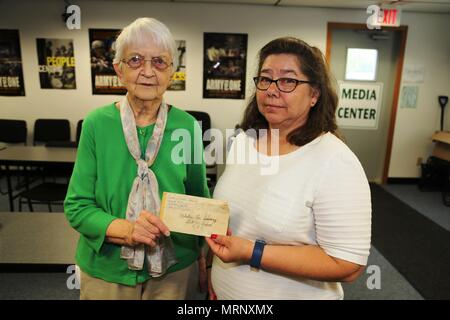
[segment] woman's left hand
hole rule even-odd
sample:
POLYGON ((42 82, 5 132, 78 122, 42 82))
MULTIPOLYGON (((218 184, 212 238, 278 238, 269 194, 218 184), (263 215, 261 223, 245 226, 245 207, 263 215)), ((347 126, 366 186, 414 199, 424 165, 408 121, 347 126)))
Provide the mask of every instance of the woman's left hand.
POLYGON ((204 237, 207 243, 215 255, 219 257, 223 262, 240 262, 249 263, 253 250, 254 243, 249 240, 245 239, 235 236, 229 236, 217 235, 213 234, 210 238, 204 237))

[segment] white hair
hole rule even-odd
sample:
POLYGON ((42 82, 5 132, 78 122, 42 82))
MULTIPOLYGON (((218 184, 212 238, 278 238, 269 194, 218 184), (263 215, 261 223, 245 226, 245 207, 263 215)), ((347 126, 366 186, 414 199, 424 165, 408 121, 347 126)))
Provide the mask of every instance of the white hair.
POLYGON ((161 22, 153 18, 138 18, 122 30, 115 43, 115 56, 113 61, 114 65, 118 63, 123 59, 123 55, 127 47, 131 45, 139 47, 140 46, 144 46, 149 39, 153 40, 157 46, 169 52, 171 56, 175 71, 177 66, 177 61, 176 56, 177 50, 175 41, 169 29, 161 22))

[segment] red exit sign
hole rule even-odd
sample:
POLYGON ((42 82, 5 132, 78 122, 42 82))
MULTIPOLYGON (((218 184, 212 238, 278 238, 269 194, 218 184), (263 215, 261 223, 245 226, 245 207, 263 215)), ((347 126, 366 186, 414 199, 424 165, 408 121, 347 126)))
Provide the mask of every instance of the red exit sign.
POLYGON ((400 26, 401 10, 396 8, 381 8, 376 5, 372 5, 367 8, 367 13, 371 13, 367 21, 367 24, 370 30, 374 28, 378 29, 383 26, 387 26, 396 27, 400 26))
POLYGON ((380 9, 380 13, 378 21, 380 24, 380 26, 400 26, 400 14, 401 14, 399 9, 380 9))

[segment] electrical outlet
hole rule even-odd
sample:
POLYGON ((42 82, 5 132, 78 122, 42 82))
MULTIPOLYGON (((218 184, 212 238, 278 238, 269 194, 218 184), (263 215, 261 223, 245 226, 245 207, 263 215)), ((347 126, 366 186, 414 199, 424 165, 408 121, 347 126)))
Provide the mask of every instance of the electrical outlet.
POLYGON ((419 166, 422 164, 422 157, 418 157, 417 160, 416 165, 419 166))

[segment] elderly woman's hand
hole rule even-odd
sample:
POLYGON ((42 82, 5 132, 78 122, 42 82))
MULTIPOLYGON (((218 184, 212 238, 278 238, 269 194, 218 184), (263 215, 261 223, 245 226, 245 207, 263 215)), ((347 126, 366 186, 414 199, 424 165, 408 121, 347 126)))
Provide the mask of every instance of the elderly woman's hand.
POLYGON ((134 225, 131 236, 131 240, 136 243, 143 243, 153 248, 156 244, 156 239, 162 235, 169 236, 170 232, 167 226, 163 223, 161 219, 147 211, 143 210, 140 214, 134 225))

